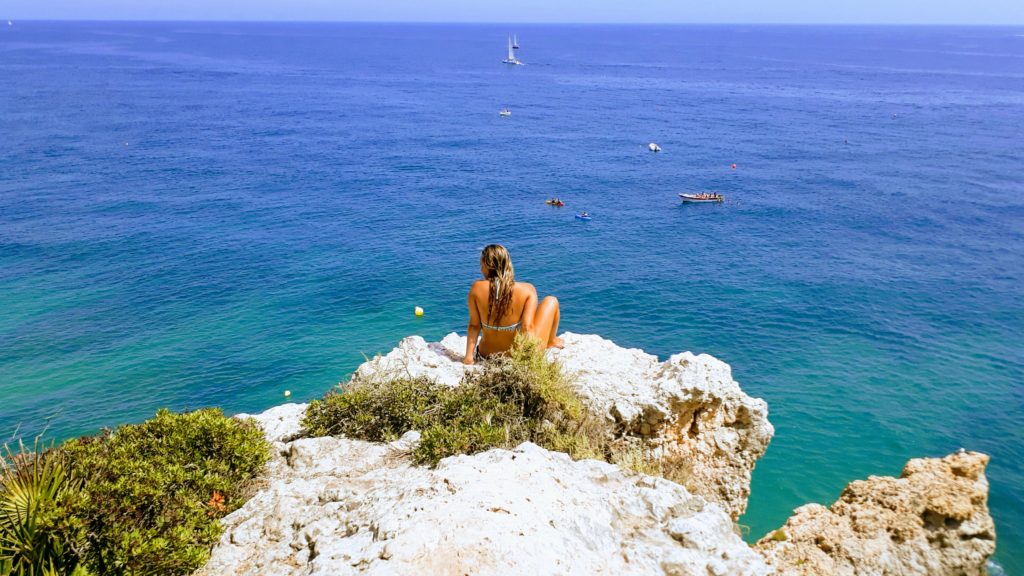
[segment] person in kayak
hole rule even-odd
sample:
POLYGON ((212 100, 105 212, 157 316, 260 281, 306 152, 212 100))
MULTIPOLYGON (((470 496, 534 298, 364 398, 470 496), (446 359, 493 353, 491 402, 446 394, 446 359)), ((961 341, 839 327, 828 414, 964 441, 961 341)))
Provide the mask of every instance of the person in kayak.
POLYGON ((565 343, 556 336, 560 318, 559 301, 553 296, 548 296, 538 303, 538 296, 535 287, 528 283, 516 281, 510 256, 506 248, 496 243, 483 248, 480 259, 480 269, 483 279, 475 281, 471 286, 468 297, 469 321, 467 329, 467 346, 463 362, 468 365, 482 358, 507 351, 512 345, 516 334, 522 332, 532 335, 541 341, 545 346, 561 348, 565 343))

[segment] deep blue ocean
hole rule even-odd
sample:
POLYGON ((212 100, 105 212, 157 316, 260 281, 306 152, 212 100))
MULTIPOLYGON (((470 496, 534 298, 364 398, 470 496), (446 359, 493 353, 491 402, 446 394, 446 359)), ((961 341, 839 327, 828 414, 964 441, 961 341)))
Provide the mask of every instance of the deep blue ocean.
POLYGON ((507 244, 520 277, 561 298, 564 329, 603 336, 663 356, 687 349, 727 360, 747 393, 766 399, 778 433, 756 471, 746 524, 752 539, 781 524, 796 505, 834 500, 847 482, 873 474, 897 475, 908 457, 943 455, 962 447, 990 453, 991 508, 999 531, 998 561, 1011 574, 1024 574, 1024 37, 1022 28, 667 26, 550 26, 16 22, 0 28, 0 434, 64 438, 151 416, 160 407, 257 412, 282 401, 286 388, 298 402, 318 397, 372 353, 389 351, 406 334, 435 338, 466 328, 465 296, 485 243, 507 244), (680 205, 677 193, 705 190, 725 193, 723 205, 680 205), (518 33, 522 68, 501 64, 510 32, 518 33), (543 204, 553 194, 568 202, 562 210, 543 204), (573 219, 579 209, 593 213, 590 223, 573 219))

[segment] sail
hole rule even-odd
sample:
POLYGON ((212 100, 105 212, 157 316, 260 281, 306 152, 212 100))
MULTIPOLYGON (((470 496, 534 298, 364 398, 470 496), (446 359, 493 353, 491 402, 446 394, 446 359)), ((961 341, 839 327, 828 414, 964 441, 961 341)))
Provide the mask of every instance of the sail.
POLYGON ((510 36, 508 39, 508 60, 511 61, 515 60, 515 58, 513 48, 512 38, 510 36))

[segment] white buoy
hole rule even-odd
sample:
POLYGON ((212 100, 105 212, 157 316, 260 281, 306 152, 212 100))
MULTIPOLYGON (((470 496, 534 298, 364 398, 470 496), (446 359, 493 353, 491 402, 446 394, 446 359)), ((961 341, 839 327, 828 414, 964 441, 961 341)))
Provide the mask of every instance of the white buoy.
POLYGON ((287 399, 288 396, 289 398, 291 394, 290 390, 286 390, 284 391, 284 395, 287 399))
POLYGON ((416 306, 414 310, 415 316, 420 317, 424 315, 424 311, 422 307, 418 306, 416 306))
POLYGON ((649 143, 648 147, 651 152, 659 152, 661 151, 661 147, 656 144, 657 143, 652 142, 650 143, 649 143))

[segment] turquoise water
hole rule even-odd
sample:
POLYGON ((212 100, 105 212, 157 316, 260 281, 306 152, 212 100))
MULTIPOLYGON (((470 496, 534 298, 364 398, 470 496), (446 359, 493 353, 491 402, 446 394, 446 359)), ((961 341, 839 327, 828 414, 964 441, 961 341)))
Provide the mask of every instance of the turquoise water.
POLYGON ((502 67, 506 29, 484 26, 59 23, 26 22, 0 32, 0 432, 64 438, 147 417, 159 407, 258 411, 282 401, 285 388, 299 401, 317 397, 370 354, 388 350, 409 333, 434 338, 465 327, 464 300, 482 245, 498 241, 510 247, 519 276, 562 299, 564 329, 606 337, 663 356, 682 350, 711 353, 730 363, 747 393, 767 399, 778 434, 757 469, 746 523, 756 537, 782 523, 793 508, 809 501, 831 502, 848 481, 872 474, 896 474, 909 457, 943 455, 961 446, 990 453, 991 505, 999 533, 998 561, 1012 574, 1024 573, 1024 411, 1024 30, 994 28, 690 27, 518 26, 524 68, 502 67), (728 196, 723 206, 679 205, 677 192, 716 189, 728 196), (561 211, 542 204, 552 194, 568 201, 561 211), (572 218, 583 208, 595 216, 589 223, 572 218))

